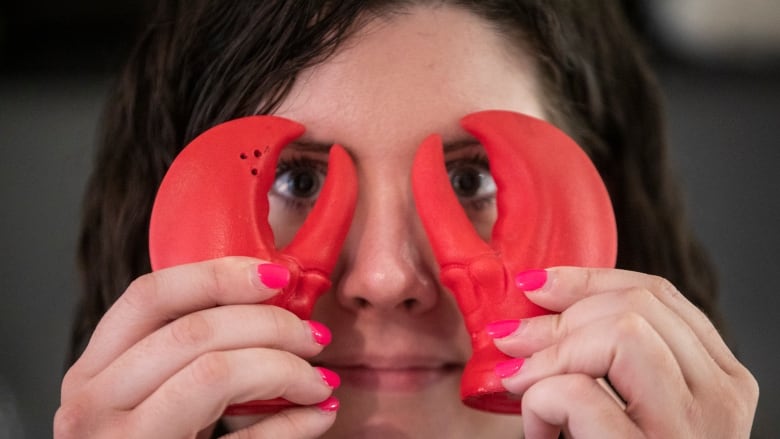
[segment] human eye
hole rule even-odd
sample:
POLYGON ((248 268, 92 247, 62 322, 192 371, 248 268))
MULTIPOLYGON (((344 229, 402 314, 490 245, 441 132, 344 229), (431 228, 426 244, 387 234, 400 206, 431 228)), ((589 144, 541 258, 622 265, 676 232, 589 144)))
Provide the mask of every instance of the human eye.
POLYGON ((487 158, 482 152, 472 155, 448 161, 446 165, 449 179, 453 189, 464 209, 468 212, 478 212, 494 207, 496 192, 496 184, 490 172, 487 158))
POLYGON ((283 206, 288 210, 298 214, 305 215, 312 208, 318 197, 323 185, 327 168, 327 164, 319 160, 303 156, 282 157, 277 165, 276 176, 269 195, 283 201, 283 206))
POLYGON ((472 150, 470 154, 460 154, 446 162, 446 166, 450 183, 466 214, 478 233, 485 241, 489 241, 492 229, 497 217, 496 200, 497 186, 490 172, 487 156, 483 149, 472 150))

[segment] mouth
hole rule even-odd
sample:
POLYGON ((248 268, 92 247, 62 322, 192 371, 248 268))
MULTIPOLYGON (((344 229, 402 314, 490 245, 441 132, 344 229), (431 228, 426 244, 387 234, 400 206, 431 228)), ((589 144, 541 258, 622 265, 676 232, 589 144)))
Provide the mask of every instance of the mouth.
POLYGON ((373 360, 338 363, 324 363, 320 365, 337 373, 341 379, 342 387, 352 387, 370 391, 405 392, 418 392, 446 380, 457 379, 463 371, 463 363, 439 362, 431 360, 407 360, 387 358, 373 360))

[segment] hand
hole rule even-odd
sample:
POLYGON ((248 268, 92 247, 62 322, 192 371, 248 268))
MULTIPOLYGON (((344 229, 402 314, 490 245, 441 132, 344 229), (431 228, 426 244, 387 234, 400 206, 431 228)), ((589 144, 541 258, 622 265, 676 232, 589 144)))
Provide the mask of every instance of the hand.
POLYGON ((317 354, 329 340, 329 331, 319 324, 301 320, 290 312, 276 306, 257 304, 275 295, 279 290, 264 285, 258 274, 259 259, 231 257, 173 267, 142 276, 133 282, 101 320, 82 356, 64 376, 60 405, 54 420, 55 438, 108 437, 207 437, 228 405, 251 400, 264 400, 280 397, 308 407, 295 407, 267 417, 248 427, 246 437, 315 437, 327 430, 336 418, 331 399, 333 376, 329 372, 314 368, 304 359, 317 354), (319 403, 332 409, 319 409, 319 403))
POLYGON ((513 322, 504 322, 488 326, 498 348, 517 359, 500 364, 496 370, 508 390, 523 395, 522 404, 524 427, 527 439, 557 438, 560 432, 574 438, 680 437, 745 438, 749 436, 758 396, 758 386, 755 379, 730 351, 711 322, 672 285, 664 279, 640 273, 610 269, 561 268, 532 273, 547 277, 542 286, 525 294, 538 305, 561 313, 524 319, 515 330, 513 322))

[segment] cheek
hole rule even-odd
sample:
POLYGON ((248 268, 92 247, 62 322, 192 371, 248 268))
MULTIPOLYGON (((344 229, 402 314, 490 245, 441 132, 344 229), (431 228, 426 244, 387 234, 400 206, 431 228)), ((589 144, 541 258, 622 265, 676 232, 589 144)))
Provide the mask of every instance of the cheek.
POLYGON ((457 305, 454 295, 450 292, 442 287, 442 296, 441 301, 443 309, 441 323, 446 326, 442 328, 445 341, 455 346, 460 355, 463 359, 467 359, 471 357, 472 351, 471 337, 467 329, 462 315, 457 305))
POLYGON ((497 210, 495 202, 492 202, 476 211, 477 212, 466 211, 471 222, 478 234, 484 241, 489 243, 493 227, 497 218, 497 210))
POLYGON ((269 213, 268 220, 274 235, 274 241, 277 248, 282 248, 290 243, 297 232, 303 224, 307 216, 308 212, 302 213, 288 208, 285 201, 273 196, 269 196, 269 213))

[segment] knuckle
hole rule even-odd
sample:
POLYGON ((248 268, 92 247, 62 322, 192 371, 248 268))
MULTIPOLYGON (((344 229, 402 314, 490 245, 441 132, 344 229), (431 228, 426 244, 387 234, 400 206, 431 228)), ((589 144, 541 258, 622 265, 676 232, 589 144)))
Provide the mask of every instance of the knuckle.
POLYGON ((232 374, 230 364, 223 354, 219 352, 210 352, 202 355, 192 362, 189 367, 191 374, 191 378, 195 385, 210 388, 221 388, 229 381, 232 374))
POLYGON ((226 291, 227 286, 226 273, 227 267, 230 263, 230 260, 224 259, 219 259, 207 265, 208 269, 206 280, 207 284, 204 289, 209 295, 218 294, 223 291, 226 291))
POLYGON ((593 378, 583 374, 568 374, 566 375, 560 375, 544 379, 531 386, 524 394, 522 398, 522 405, 544 406, 549 406, 557 403, 562 394, 567 400, 584 399, 593 392, 594 382, 593 378))
POLYGON ((275 307, 263 307, 266 314, 266 321, 269 326, 268 331, 274 340, 283 340, 288 337, 292 333, 292 329, 289 323, 289 319, 284 316, 281 308, 275 307))
POLYGON ((528 409, 535 406, 537 404, 538 396, 538 392, 537 390, 538 384, 530 386, 522 395, 521 398, 521 406, 526 413, 528 409))
POLYGON ((302 365, 304 362, 298 357, 288 352, 282 352, 278 359, 280 370, 280 377, 279 384, 282 391, 286 391, 291 383, 295 382, 302 376, 304 367, 311 367, 302 365))
MULTIPOLYGON (((237 267, 243 266, 242 262, 245 263, 246 258, 233 256, 228 256, 208 261, 206 279, 207 284, 205 290, 210 294, 221 295, 235 289, 235 283, 232 278, 235 276, 237 267)), ((213 297, 216 302, 217 297, 213 297)))
POLYGON ((300 319, 288 310, 275 306, 267 305, 253 307, 249 311, 247 317, 252 319, 258 326, 263 333, 263 337, 267 342, 267 347, 275 347, 280 348, 287 345, 290 341, 295 340, 310 339, 311 335, 302 330, 303 326, 300 319))
POLYGON ((760 387, 758 381, 752 374, 749 374, 748 383, 746 387, 748 393, 751 397, 751 402, 754 407, 757 405, 760 393, 760 387))
POLYGON ((564 312, 560 314, 552 315, 548 320, 550 326, 549 330, 553 340, 559 340, 565 337, 570 331, 567 318, 570 315, 566 312, 569 310, 565 310, 564 312))
POLYGON ((605 285, 609 284, 608 280, 611 275, 611 269, 595 268, 576 268, 577 272, 583 276, 581 281, 579 281, 585 295, 591 295, 603 291, 605 285))
POLYGON ((147 309, 155 303, 161 284, 160 275, 154 272, 140 276, 135 279, 129 284, 121 298, 121 300, 136 310, 142 312, 147 309))
POLYGON ((658 300, 654 294, 649 289, 640 287, 631 288, 627 293, 629 304, 631 305, 631 309, 638 309, 636 310, 648 309, 652 304, 658 300))
POLYGON ((83 379, 79 375, 74 369, 76 367, 71 367, 64 375, 61 386, 61 397, 63 401, 71 399, 76 393, 83 389, 84 385, 83 379))
POLYGON ((77 404, 67 404, 59 407, 55 414, 53 424, 53 437, 57 439, 68 439, 80 437, 81 433, 84 429, 84 427, 87 422, 90 411, 77 404))
POLYGON ((597 388, 595 385, 595 381, 592 377, 582 374, 572 374, 567 377, 566 389, 567 388, 570 394, 577 395, 582 395, 583 399, 592 394, 597 388))
POLYGON ((287 394, 297 384, 302 382, 305 378, 315 376, 310 370, 312 366, 305 361, 291 353, 282 351, 278 351, 279 355, 275 358, 276 366, 275 373, 277 374, 276 379, 269 383, 269 390, 275 395, 281 396, 287 394))
POLYGON ((206 345, 213 337, 214 333, 214 329, 206 317, 198 313, 194 313, 176 320, 169 325, 171 337, 176 343, 187 346, 195 346, 206 345))
POLYGON ((567 346, 568 340, 563 343, 555 343, 546 348, 532 354, 529 358, 536 362, 543 364, 555 365, 566 364, 568 359, 567 354, 569 351, 567 346))
MULTIPOLYGON (((702 322, 704 322, 701 329, 702 334, 701 339, 704 340, 722 340, 724 336, 702 309, 696 306, 690 308, 692 314, 702 322)), ((732 357, 734 363, 739 364, 736 359, 732 357)))
POLYGON ((751 412, 755 410, 758 402, 760 391, 760 387, 756 378, 743 366, 741 366, 741 370, 740 377, 736 385, 740 386, 746 398, 747 407, 751 412))
POLYGON ((679 291, 670 281, 663 277, 655 275, 651 275, 650 286, 653 291, 657 291, 658 293, 668 297, 677 298, 682 297, 682 295, 679 291))
POLYGON ((599 282, 598 277, 597 270, 587 269, 584 272, 583 286, 585 291, 595 291, 599 282))
POLYGON ((654 331, 652 327, 642 315, 636 312, 626 312, 618 317, 615 325, 615 329, 614 333, 619 340, 626 340, 630 342, 635 342, 638 340, 642 340, 652 335, 654 331))
POLYGON ((542 380, 529 387, 523 394, 521 398, 521 403, 523 408, 530 407, 536 407, 543 404, 550 396, 549 390, 547 384, 550 380, 542 380))

